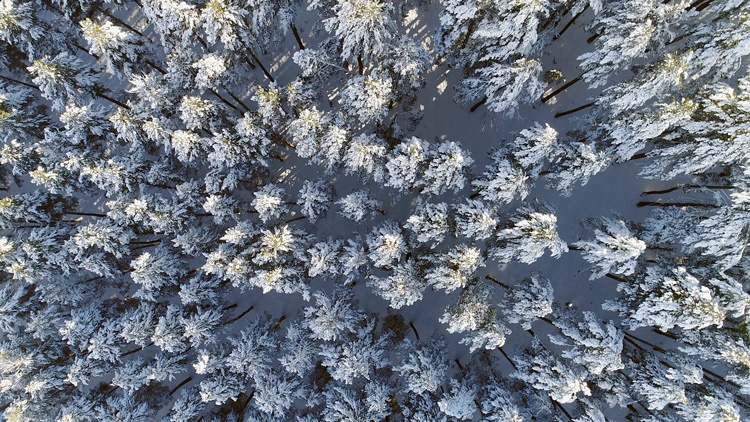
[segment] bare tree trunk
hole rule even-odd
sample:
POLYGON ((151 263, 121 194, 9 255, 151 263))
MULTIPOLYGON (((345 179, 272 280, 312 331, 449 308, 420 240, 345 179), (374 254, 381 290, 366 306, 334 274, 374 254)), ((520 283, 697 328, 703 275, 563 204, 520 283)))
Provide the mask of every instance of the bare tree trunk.
POLYGON ((656 207, 686 207, 709 208, 720 208, 720 205, 688 202, 665 203, 649 201, 642 201, 637 203, 637 207, 655 206, 656 207))
POLYGON ((169 396, 171 396, 182 387, 193 379, 190 375, 186 379, 181 382, 176 386, 169 392, 169 396))
POLYGON ((553 41, 559 39, 569 28, 569 27, 573 25, 579 16, 580 17, 589 7, 588 3, 582 11, 581 11, 572 18, 563 28, 558 34, 553 37, 553 41))
POLYGON ((415 335, 417 341, 421 340, 418 332, 413 322, 409 322, 409 324, 413 331, 415 335))
POLYGON ((551 93, 542 97, 541 99, 542 103, 545 103, 550 99, 561 92, 573 85, 581 80, 581 76, 579 76, 566 83, 551 93))
POLYGON ((301 51, 306 49, 301 38, 297 28, 295 24, 294 23, 290 23, 290 27, 301 51))
POLYGON ((473 105, 470 109, 470 112, 475 112, 476 110, 487 102, 488 98, 486 96, 478 102, 473 105))
POLYGON ((271 82, 275 82, 275 80, 266 68, 258 58, 253 51, 248 49, 249 52, 254 61, 258 64, 262 71, 265 75, 271 82))
POLYGON ((562 112, 557 113, 553 116, 556 118, 562 117, 567 115, 572 114, 590 107, 594 106, 595 104, 594 102, 590 102, 581 106, 562 112))

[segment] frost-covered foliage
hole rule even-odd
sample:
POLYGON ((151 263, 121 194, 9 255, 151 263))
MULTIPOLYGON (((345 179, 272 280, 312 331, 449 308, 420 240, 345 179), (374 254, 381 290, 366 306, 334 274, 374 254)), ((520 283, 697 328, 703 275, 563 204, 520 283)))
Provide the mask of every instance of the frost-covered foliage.
POLYGON ((591 395, 591 391, 585 380, 586 372, 580 367, 572 365, 554 355, 550 350, 543 346, 539 339, 535 338, 532 343, 532 347, 514 358, 517 368, 511 375, 532 385, 536 388, 549 394, 552 399, 561 403, 569 403, 574 402, 578 394, 585 395, 591 395))
POLYGON ((440 320, 441 323, 448 325, 448 332, 466 333, 460 343, 469 345, 471 351, 481 348, 494 349, 502 346, 505 342, 506 336, 510 331, 497 317, 498 312, 490 302, 490 291, 481 285, 475 284, 463 290, 457 303, 447 308, 440 320))
POLYGON ((2 420, 43 422, 136 421, 448 422, 453 421, 746 421, 750 415, 749 274, 750 176, 750 3, 746 1, 574 0, 504 1, 488 0, 205 0, 30 1, 0 0, 0 411, 2 420))
POLYGON ((497 246, 492 249, 490 253, 503 266, 513 261, 531 264, 543 255, 545 250, 549 249, 552 256, 556 258, 560 257, 562 253, 568 251, 567 244, 558 236, 556 227, 557 219, 553 213, 537 212, 534 208, 525 207, 518 210, 518 214, 511 219, 510 227, 499 230, 496 235, 497 246))
POLYGON ((394 23, 390 15, 393 8, 391 3, 378 0, 335 0, 332 11, 334 15, 324 21, 326 30, 335 34, 341 41, 341 55, 343 59, 353 61, 365 59, 373 60, 386 53, 388 43, 392 37, 392 31, 394 23))
POLYGON ((406 221, 405 227, 412 232, 412 237, 419 243, 423 243, 432 242, 431 248, 436 247, 445 237, 448 233, 448 207, 446 203, 440 203, 434 204, 425 202, 420 200, 416 206, 415 210, 415 214, 411 215, 406 221))
POLYGON ((537 273, 523 280, 509 290, 506 305, 503 310, 503 314, 508 321, 512 323, 518 323, 526 330, 531 329, 531 323, 540 318, 544 317, 553 312, 553 302, 554 292, 550 281, 537 273))
POLYGON ((604 232, 598 228, 594 229, 595 241, 582 241, 574 243, 576 247, 581 248, 584 259, 593 264, 595 268, 592 272, 591 279, 599 278, 609 273, 625 275, 630 275, 634 273, 637 263, 637 258, 646 250, 646 244, 642 241, 633 236, 622 220, 617 220, 609 218, 603 218, 600 225, 604 232))
POLYGON ((361 76, 353 79, 342 92, 341 96, 342 102, 342 106, 350 116, 363 124, 382 121, 386 114, 391 97, 392 85, 390 78, 373 75, 365 77, 361 76))

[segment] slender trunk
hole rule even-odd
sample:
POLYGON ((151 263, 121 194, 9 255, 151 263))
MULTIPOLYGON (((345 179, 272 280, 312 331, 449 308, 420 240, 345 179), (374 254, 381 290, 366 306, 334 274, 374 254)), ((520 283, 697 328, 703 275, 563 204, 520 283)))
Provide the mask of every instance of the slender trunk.
POLYGON ((248 313, 254 309, 254 306, 250 306, 249 308, 236 317, 230 320, 229 323, 233 323, 237 321, 243 317, 248 313))
POLYGON ((0 79, 4 80, 7 82, 18 84, 28 87, 35 90, 41 90, 35 85, 31 84, 12 78, 2 75, 0 75, 0 79))
POLYGON ((597 38, 601 36, 603 32, 599 33, 598 33, 591 36, 587 39, 587 43, 590 44, 594 42, 597 38))
POLYGON ((229 107, 235 110, 238 110, 236 106, 235 106, 216 92, 215 90, 211 89, 209 89, 209 93, 210 92, 215 96, 222 102, 229 107))
POLYGON ((286 320, 286 316, 284 315, 279 318, 273 328, 273 331, 277 331, 280 327, 284 320, 286 320))
POLYGON ((638 153, 636 154, 635 154, 626 161, 633 161, 649 157, 644 153, 638 153))
POLYGON ((475 112, 476 110, 487 102, 488 98, 486 96, 478 102, 473 105, 470 109, 470 112, 475 112))
POLYGON ((84 216, 101 217, 107 217, 107 215, 105 214, 97 213, 77 212, 69 211, 65 211, 65 214, 80 216, 84 216))
POLYGON ((654 344, 633 335, 625 331, 624 332, 625 337, 634 340, 638 341, 650 347, 654 350, 661 353, 665 353, 667 351, 662 348, 654 344))
POLYGON ((454 361, 458 367, 459 369, 463 371, 463 369, 464 369, 462 364, 461 363, 457 357, 455 360, 454 358, 454 361))
POLYGON ((699 203, 687 202, 663 203, 659 202, 647 201, 641 201, 637 203, 637 207, 655 206, 656 207, 685 207, 708 208, 720 208, 720 205, 699 203))
POLYGON ((163 75, 165 75, 167 72, 162 68, 151 61, 149 60, 145 60, 145 63, 149 66, 156 70, 163 75))
POLYGON ((190 375, 186 379, 181 382, 176 386, 169 392, 169 396, 171 396, 182 387, 193 379, 190 375))
POLYGON ((161 243, 161 239, 155 239, 157 240, 147 241, 133 241, 129 242, 129 245, 157 245, 161 243))
POLYGON ((413 322, 409 322, 409 324, 413 331, 415 335, 417 341, 421 340, 418 332, 413 322))
POLYGON ((248 50, 250 54, 253 59, 258 65, 267 78, 272 82, 275 82, 275 79, 274 79, 266 68, 252 50, 248 50))
POLYGON ((700 12, 707 8, 713 1, 714 0, 709 0, 701 4, 694 9, 699 12, 700 12))
POLYGON ((478 193, 474 193, 468 198, 473 199, 475 199, 479 197, 480 195, 481 197, 481 194, 477 192, 478 193))
POLYGON ((556 407, 563 412, 570 422, 571 421, 573 420, 572 417, 564 407, 558 402, 557 401, 550 398, 550 399, 554 405, 556 407))
POLYGON ((675 334, 663 331, 656 328, 655 327, 652 331, 655 333, 671 339, 676 341, 679 340, 679 337, 675 334))
POLYGON ((557 113, 553 116, 556 118, 562 117, 567 115, 572 114, 590 107, 594 106, 595 104, 594 102, 590 102, 581 106, 562 112, 557 113))
POLYGON ((625 406, 638 418, 642 417, 641 416, 640 414, 635 408, 632 404, 629 404, 625 406))
POLYGON ((517 366, 513 361, 507 354, 502 347, 498 347, 498 349, 504 357, 514 369, 515 371, 517 368, 517 366))
POLYGON ((691 34, 687 33, 681 35, 666 43, 665 42, 665 46, 669 46, 670 45, 678 42, 686 38, 691 34))
POLYGON ((125 22, 113 15, 107 10, 98 5, 94 6, 95 11, 97 11, 111 19, 115 23, 124 27, 141 37, 144 37, 143 33, 137 30, 125 22))
POLYGON ((358 64, 358 71, 359 75, 363 75, 364 73, 364 66, 362 58, 362 57, 361 53, 357 58, 358 64))
POLYGON ((241 405, 238 412, 240 416, 244 417, 245 410, 254 396, 256 390, 254 389, 248 396, 244 403, 241 405))
POLYGON ((714 190, 735 189, 735 186, 729 185, 708 185, 686 184, 679 184, 671 188, 662 190, 657 190, 645 191, 641 193, 641 196, 656 194, 665 194, 670 193, 677 190, 684 189, 705 189, 714 190))
POLYGON ((222 309, 223 312, 232 309, 236 308, 238 306, 235 302, 235 304, 229 305, 223 308, 222 309))
POLYGON ((607 277, 622 283, 627 283, 629 282, 625 279, 615 275, 609 273, 605 275, 607 277))
POLYGON ((589 7, 588 3, 584 8, 584 9, 574 16, 572 18, 563 28, 558 34, 553 37, 553 41, 559 39, 575 22, 589 7))
POLYGON ((502 282, 494 277, 490 275, 486 275, 485 278, 497 284, 503 288, 507 290, 510 290, 510 287, 506 284, 502 282))
POLYGON ((290 23, 290 27, 301 51, 306 49, 295 24, 294 23, 290 23))
POLYGON ((95 95, 100 98, 104 99, 125 109, 127 110, 131 110, 131 109, 128 105, 117 100, 101 92, 95 92, 95 95))
POLYGON ((128 356, 139 351, 143 350, 143 347, 138 347, 138 348, 125 352, 121 353, 120 356, 121 358, 124 357, 128 356))
POLYGON ((550 99, 581 80, 581 76, 579 76, 566 83, 551 93, 547 95, 542 96, 541 100, 543 104, 544 103, 545 103, 550 99))
POLYGON ((654 246, 647 245, 646 248, 648 250, 666 251, 670 252, 673 251, 673 248, 668 248, 664 247, 654 246))
POLYGON ((286 223, 290 223, 301 220, 307 218, 307 217, 303 215, 298 217, 297 217, 287 220, 286 223))
POLYGON ((225 90, 230 97, 236 102, 244 109, 248 112, 252 111, 238 98, 229 90, 226 87, 225 90))

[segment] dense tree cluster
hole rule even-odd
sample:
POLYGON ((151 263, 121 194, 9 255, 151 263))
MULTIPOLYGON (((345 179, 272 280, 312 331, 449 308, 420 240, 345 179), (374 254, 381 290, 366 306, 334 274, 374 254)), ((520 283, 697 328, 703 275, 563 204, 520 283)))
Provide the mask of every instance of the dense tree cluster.
POLYGON ((112 1, 0 0, 0 410, 8 421, 470 421, 570 420, 739 421, 750 415, 750 263, 746 252, 750 237, 750 3, 731 0, 552 0, 503 2, 495 0, 124 0, 112 1), (637 165, 643 178, 670 182, 672 187, 644 191, 638 207, 650 210, 647 218, 632 218, 624 211, 582 221, 581 239, 562 239, 551 190, 567 196, 611 166, 637 165), (498 144, 472 150, 468 139, 451 139, 431 131, 423 110, 436 80, 451 74, 456 113, 483 113, 500 121, 534 113, 517 133, 497 131, 498 144), (535 262, 572 254, 595 282, 616 284, 616 298, 591 298, 603 307, 602 315, 554 300, 558 274, 536 272, 535 262), (446 304, 425 339, 401 311, 437 293, 446 304), (550 65, 548 57, 573 32, 583 37, 566 74, 550 65), (586 103, 571 99, 568 89, 588 88, 586 103), (372 313, 364 299, 382 301, 388 313, 372 313), (529 277, 511 275, 508 266, 530 268, 529 277), (465 348, 471 356, 462 362, 454 357, 465 348))

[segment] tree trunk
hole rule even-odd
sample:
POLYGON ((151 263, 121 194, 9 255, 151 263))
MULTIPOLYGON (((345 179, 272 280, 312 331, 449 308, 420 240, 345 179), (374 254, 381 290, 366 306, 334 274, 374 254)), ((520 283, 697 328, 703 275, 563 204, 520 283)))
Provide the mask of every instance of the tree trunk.
POLYGON ((580 17, 589 7, 588 3, 582 11, 581 11, 572 18, 563 28, 558 34, 553 37, 553 41, 559 39, 569 28, 569 27, 573 25, 579 16, 580 17))
POLYGON ((562 117, 567 115, 572 114, 590 107, 594 106, 595 104, 594 102, 590 102, 581 106, 562 112, 557 113, 553 116, 556 118, 562 117))
POLYGON ((566 83, 551 93, 547 95, 542 96, 541 100, 544 104, 545 103, 550 99, 561 92, 573 85, 581 80, 581 76, 579 76, 566 83))
POLYGON ((363 75, 364 73, 364 66, 361 54, 357 56, 358 65, 358 69, 359 75, 363 75))
POLYGON ((500 281, 494 277, 490 275, 486 275, 485 278, 497 284, 503 288, 507 290, 510 290, 510 287, 506 284, 500 281))
POLYGON ((110 19, 115 23, 124 27, 141 37, 145 38, 143 34, 139 31, 125 22, 111 14, 112 13, 103 8, 99 5, 94 5, 94 9, 104 15, 110 19))
POLYGON ((182 387, 193 379, 190 375, 186 379, 181 382, 176 386, 169 392, 169 396, 171 396, 182 387))
POLYGON ((18 84, 25 86, 38 91, 41 89, 35 85, 31 84, 12 78, 2 75, 0 75, 0 79, 4 80, 7 82, 18 84))
POLYGON ((485 96, 483 99, 476 103, 470 108, 470 112, 475 112, 476 110, 487 102, 488 98, 485 96))
POLYGON ((229 321, 230 324, 235 322, 242 318, 243 317, 248 313, 254 309, 254 306, 250 306, 250 307, 241 313, 241 314, 234 318, 229 321))
POLYGON ((415 335, 417 341, 421 340, 418 332, 413 322, 409 322, 409 324, 413 331, 415 335))
POLYGON ((210 92, 215 96, 223 103, 229 107, 235 110, 238 110, 236 106, 235 106, 216 92, 215 90, 211 89, 209 89, 209 93, 210 92))
POLYGON ((515 371, 517 368, 517 366, 513 361, 507 354, 502 347, 498 347, 498 349, 501 353, 514 369, 515 371))
POLYGON ((297 28, 295 24, 294 23, 290 23, 290 27, 301 51, 306 49, 301 38, 297 28))
POLYGON ((258 58, 252 50, 248 50, 250 54, 253 59, 258 65, 267 78, 272 82, 275 82, 275 79, 274 79, 266 68, 258 58))
POLYGON ((131 110, 131 109, 128 105, 117 100, 101 92, 95 92, 96 96, 106 100, 123 108, 127 110, 131 110))
POLYGON ((684 189, 703 189, 716 190, 731 189, 735 189, 735 187, 731 185, 708 185, 686 184, 679 184, 669 189, 659 190, 645 191, 641 193, 641 196, 657 194, 665 194, 670 193, 677 190, 684 189))
POLYGON ((609 273, 605 275, 607 277, 622 283, 627 283, 629 282, 625 279, 615 275, 609 273))
POLYGON ((595 34, 591 36, 587 39, 587 43, 590 44, 592 43, 599 37, 604 33, 602 32, 595 34))
POLYGON ((656 207, 685 207, 708 208, 720 208, 720 205, 688 202, 662 203, 660 202, 646 201, 642 201, 637 203, 637 207, 655 206, 656 207))
POLYGON ((224 88, 228 95, 237 103, 244 109, 248 112, 251 112, 251 110, 238 98, 228 89, 226 88, 224 88))

